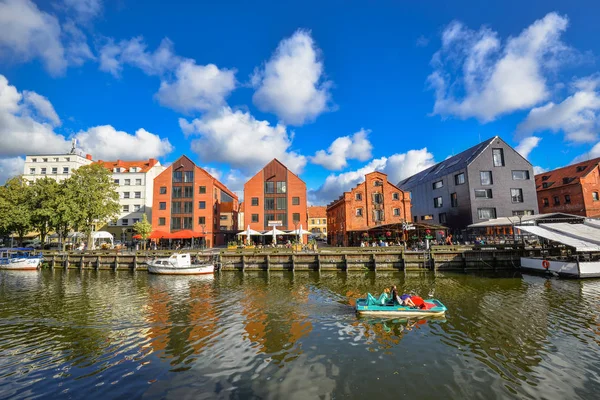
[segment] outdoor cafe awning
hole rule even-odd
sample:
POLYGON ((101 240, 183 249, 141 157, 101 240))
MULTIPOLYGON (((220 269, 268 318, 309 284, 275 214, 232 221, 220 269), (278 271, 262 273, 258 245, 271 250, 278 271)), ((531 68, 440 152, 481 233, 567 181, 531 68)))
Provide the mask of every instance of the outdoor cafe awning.
POLYGON ((188 239, 201 237, 205 236, 204 234, 197 232, 196 232, 189 230, 181 230, 171 233, 170 233, 164 238, 173 239, 188 239))
POLYGON ((588 236, 589 233, 583 232, 582 228, 591 228, 582 224, 569 224, 559 223, 557 224, 544 224, 537 226, 517 226, 516 228, 543 238, 575 248, 579 252, 593 252, 600 251, 600 244, 595 243, 600 236, 600 229, 594 229, 598 232, 591 234, 594 236, 588 236), (565 227, 565 225, 570 225, 570 227, 565 227))

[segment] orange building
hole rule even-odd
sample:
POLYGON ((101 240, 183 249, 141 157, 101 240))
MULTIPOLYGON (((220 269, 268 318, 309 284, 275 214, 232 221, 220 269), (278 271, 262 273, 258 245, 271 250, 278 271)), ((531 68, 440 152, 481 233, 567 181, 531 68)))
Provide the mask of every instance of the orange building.
POLYGON ((172 233, 182 230, 190 230, 200 235, 207 247, 226 244, 230 240, 234 240, 237 228, 238 197, 223 184, 203 169, 194 164, 188 157, 182 156, 154 179, 154 188, 152 222, 153 229, 172 233), (221 224, 222 213, 226 218, 226 224, 221 224))
POLYGON ((308 209, 308 231, 312 232, 313 236, 318 236, 324 239, 327 235, 327 221, 326 206, 309 206, 308 209))
POLYGON ((327 206, 327 229, 328 243, 335 246, 341 245, 345 246, 358 245, 366 233, 367 236, 373 236, 373 232, 378 231, 377 235, 388 233, 398 235, 402 230, 402 223, 411 221, 411 211, 410 195, 388 181, 386 174, 377 171, 365 175, 365 181, 348 192, 344 192, 339 198, 327 206))
MULTIPOLYGON (((282 230, 294 230, 301 226, 306 230, 308 226, 307 215, 307 195, 306 184, 296 175, 287 169, 287 167, 274 158, 260 171, 244 184, 244 228, 250 225, 251 229, 262 231, 272 229, 268 221, 280 221, 281 225, 276 228, 282 230)), ((307 243, 307 236, 303 235, 303 241, 307 243)))
POLYGON ((600 217, 600 158, 578 163, 536 175, 535 180, 540 213, 554 213, 559 212, 573 214, 588 217, 600 217))

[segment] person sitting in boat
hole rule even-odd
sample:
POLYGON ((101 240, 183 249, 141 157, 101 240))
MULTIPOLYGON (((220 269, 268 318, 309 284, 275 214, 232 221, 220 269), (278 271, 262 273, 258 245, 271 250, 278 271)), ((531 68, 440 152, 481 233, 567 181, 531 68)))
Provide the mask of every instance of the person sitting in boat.
POLYGON ((400 296, 401 303, 400 304, 404 306, 415 307, 416 307, 415 303, 412 300, 410 295, 408 294, 404 294, 400 296))

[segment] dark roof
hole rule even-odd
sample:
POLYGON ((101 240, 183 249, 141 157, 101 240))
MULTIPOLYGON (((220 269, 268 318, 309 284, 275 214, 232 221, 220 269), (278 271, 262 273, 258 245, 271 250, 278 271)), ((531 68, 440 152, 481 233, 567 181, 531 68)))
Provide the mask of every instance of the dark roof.
POLYGON ((419 184, 433 179, 437 177, 441 177, 453 172, 464 168, 480 154, 488 146, 496 139, 500 137, 495 136, 484 141, 462 152, 418 173, 399 182, 397 186, 403 190, 408 190, 419 184))
POLYGON ((535 176, 536 189, 539 191, 547 189, 552 189, 573 184, 577 184, 580 182, 580 178, 584 177, 600 164, 600 157, 590 160, 581 162, 557 169, 539 174, 535 176), (544 183, 546 183, 546 187, 544 187, 544 183))

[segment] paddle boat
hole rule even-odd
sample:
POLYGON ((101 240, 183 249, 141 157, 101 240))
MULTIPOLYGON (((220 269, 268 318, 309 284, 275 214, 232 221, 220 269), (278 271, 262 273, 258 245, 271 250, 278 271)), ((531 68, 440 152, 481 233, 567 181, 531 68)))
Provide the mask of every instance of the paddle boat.
POLYGON ((34 248, 2 248, 0 251, 0 269, 5 270, 36 270, 40 267, 43 257, 41 253, 36 253, 34 248))
POLYGON ((383 316, 397 316, 414 317, 437 316, 443 316, 447 309, 442 302, 436 299, 421 300, 421 302, 417 302, 414 296, 412 298, 418 306, 416 307, 404 306, 395 304, 387 293, 383 293, 379 298, 375 298, 372 294, 368 293, 366 298, 361 298, 356 300, 356 312, 360 315, 383 316))
POLYGON ((180 254, 174 254, 167 258, 160 258, 153 260, 147 262, 148 273, 168 275, 192 275, 213 274, 215 270, 215 266, 214 263, 202 264, 192 262, 191 257, 189 253, 184 253, 180 254))

